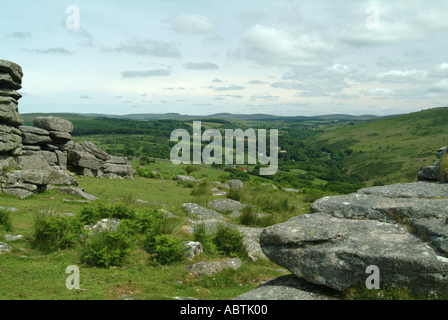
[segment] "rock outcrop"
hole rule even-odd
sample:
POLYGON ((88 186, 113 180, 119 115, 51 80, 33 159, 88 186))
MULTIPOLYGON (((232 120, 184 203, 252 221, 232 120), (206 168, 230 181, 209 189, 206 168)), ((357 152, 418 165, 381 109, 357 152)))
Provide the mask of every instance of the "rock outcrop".
POLYGON ((69 121, 56 117, 37 117, 33 122, 33 126, 24 125, 24 121, 18 110, 18 100, 22 97, 16 90, 21 88, 23 73, 20 66, 12 62, 0 60, 0 180, 1 186, 0 191, 23 198, 46 190, 49 185, 53 184, 65 186, 79 186, 77 180, 69 175, 67 170, 83 176, 98 177, 104 177, 112 179, 125 178, 133 179, 134 170, 127 158, 112 157, 90 142, 85 142, 80 145, 72 141, 73 124, 69 121))
MULTIPOLYGON (((440 165, 440 161, 438 161, 431 166, 424 167, 418 174, 418 179, 422 181, 443 181, 447 182, 448 180, 448 172, 445 177, 441 177, 440 165)), ((441 158, 445 155, 448 154, 448 146, 444 146, 446 147, 439 148, 436 152, 435 156, 439 159, 443 159, 441 158)))
POLYGON ((327 286, 333 289, 340 290, 359 285, 364 285, 367 278, 366 267, 373 265, 379 268, 381 285, 407 287, 411 292, 425 296, 448 295, 448 273, 447 242, 448 227, 446 223, 448 215, 448 185, 428 182, 411 183, 362 189, 355 193, 342 196, 325 197, 316 201, 310 208, 314 212, 292 218, 284 223, 265 228, 261 234, 260 244, 263 251, 270 260, 286 268, 300 278, 314 284, 327 286))

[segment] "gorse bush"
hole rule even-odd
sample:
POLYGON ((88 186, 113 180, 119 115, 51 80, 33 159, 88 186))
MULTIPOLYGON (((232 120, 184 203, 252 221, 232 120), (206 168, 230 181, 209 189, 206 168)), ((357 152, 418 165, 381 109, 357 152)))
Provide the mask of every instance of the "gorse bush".
POLYGON ((122 266, 129 251, 132 242, 118 227, 118 231, 106 230, 99 232, 95 232, 89 236, 87 240, 83 243, 80 258, 82 262, 90 266, 103 267, 108 268, 112 266, 122 266))
POLYGON ((109 204, 101 202, 93 202, 83 207, 80 213, 80 217, 81 221, 87 224, 103 219, 109 218, 110 219, 134 219, 136 216, 136 211, 134 207, 125 202, 121 201, 114 205, 109 204))
POLYGON ((184 242, 182 239, 175 237, 171 234, 162 234, 153 237, 147 244, 146 249, 149 254, 155 254, 154 261, 164 265, 173 263, 174 262, 182 261, 185 257, 184 252, 184 242))
POLYGON ((0 209, 0 227, 3 227, 5 231, 11 231, 12 229, 11 214, 9 210, 7 209, 0 209))
POLYGON ((35 217, 34 222, 34 226, 31 243, 33 247, 46 253, 75 246, 77 243, 82 230, 82 225, 76 217, 67 217, 61 216, 50 211, 45 212, 38 212, 35 217))

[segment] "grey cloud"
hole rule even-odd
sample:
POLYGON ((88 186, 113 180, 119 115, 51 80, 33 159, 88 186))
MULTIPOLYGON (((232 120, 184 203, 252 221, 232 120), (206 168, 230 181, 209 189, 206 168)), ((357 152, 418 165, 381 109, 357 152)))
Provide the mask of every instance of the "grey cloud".
POLYGON ((124 97, 120 96, 115 96, 114 98, 115 98, 119 99, 124 97))
POLYGON ((91 99, 91 97, 86 95, 82 95, 78 98, 83 99, 91 99))
POLYGON ((215 78, 215 79, 210 82, 224 82, 218 78, 215 78))
POLYGON ((262 95, 252 95, 251 98, 258 99, 278 99, 279 97, 280 96, 265 95, 266 96, 262 95))
POLYGON ((170 75, 170 72, 166 70, 160 69, 156 70, 149 70, 143 71, 145 70, 137 71, 126 71, 122 72, 122 76, 125 78, 147 77, 154 76, 166 76, 170 75))
POLYGON ((257 80, 253 80, 246 82, 249 84, 266 84, 266 82, 264 82, 257 80))
POLYGON ((222 91, 237 90, 241 90, 245 89, 245 87, 234 85, 232 85, 228 87, 219 87, 214 90, 217 91, 222 91))
POLYGON ((23 49, 24 51, 37 53, 40 54, 58 54, 69 55, 73 55, 74 53, 64 48, 60 47, 58 48, 52 48, 41 50, 43 49, 23 49))
POLYGON ((360 96, 359 95, 351 94, 350 95, 343 93, 339 93, 341 94, 337 94, 330 96, 333 98, 338 99, 355 100, 360 98, 360 96))
POLYGON ((104 53, 125 53, 146 56, 164 57, 173 58, 177 58, 181 57, 181 53, 174 44, 160 41, 154 41, 149 39, 142 41, 129 41, 129 44, 124 45, 114 48, 102 48, 100 51, 104 53))
POLYGON ((184 69, 202 70, 219 69, 219 66, 215 64, 208 62, 203 62, 201 63, 188 63, 184 64, 184 69))
POLYGON ((5 37, 12 38, 23 39, 31 37, 31 33, 27 32, 23 32, 15 31, 10 34, 6 34, 5 37))

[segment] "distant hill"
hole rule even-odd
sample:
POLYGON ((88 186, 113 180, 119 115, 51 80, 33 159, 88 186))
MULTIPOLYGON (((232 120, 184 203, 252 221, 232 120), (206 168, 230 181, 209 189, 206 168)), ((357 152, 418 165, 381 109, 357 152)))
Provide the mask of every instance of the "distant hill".
POLYGON ((416 181, 418 171, 424 166, 432 165, 436 161, 435 152, 438 148, 448 145, 448 107, 436 108, 408 114, 384 118, 361 124, 330 130, 312 137, 306 141, 311 145, 319 148, 326 147, 333 150, 350 148, 355 152, 345 160, 346 171, 361 174, 370 181, 379 180, 386 183, 407 182, 416 181))
POLYGON ((346 121, 357 120, 372 120, 381 118, 383 117, 372 115, 365 115, 357 116, 342 114, 311 116, 278 116, 266 114, 240 114, 220 113, 206 116, 196 115, 182 115, 178 113, 152 114, 139 114, 117 115, 100 114, 94 113, 89 114, 67 113, 30 113, 21 115, 29 121, 30 118, 34 119, 35 117, 42 116, 57 116, 67 120, 74 119, 78 120, 81 118, 94 118, 98 117, 103 118, 117 118, 133 120, 163 120, 167 119, 182 120, 207 119, 247 120, 262 121, 279 121, 277 120, 295 121, 332 120, 346 121))

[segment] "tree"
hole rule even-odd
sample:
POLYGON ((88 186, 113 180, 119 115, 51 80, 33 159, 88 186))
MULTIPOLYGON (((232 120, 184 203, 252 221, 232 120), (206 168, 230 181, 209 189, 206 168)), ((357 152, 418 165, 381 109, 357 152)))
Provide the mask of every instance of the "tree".
POLYGON ((200 169, 199 167, 191 166, 187 166, 183 169, 187 172, 187 176, 188 175, 193 172, 199 171, 200 169))

